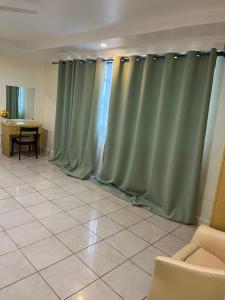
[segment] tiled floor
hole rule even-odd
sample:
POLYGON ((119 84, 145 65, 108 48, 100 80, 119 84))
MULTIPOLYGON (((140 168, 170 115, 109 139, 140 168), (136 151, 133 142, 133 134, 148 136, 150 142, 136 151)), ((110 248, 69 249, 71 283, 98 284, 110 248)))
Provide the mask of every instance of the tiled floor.
POLYGON ((194 231, 195 227, 182 225, 159 217, 142 208, 134 207, 127 202, 110 194, 96 186, 91 181, 82 181, 66 176, 44 156, 37 159, 23 156, 20 162, 16 156, 9 159, 1 155, 0 160, 0 300, 54 300, 58 299, 79 300, 142 300, 148 293, 154 266, 154 257, 160 255, 172 255, 189 241, 194 231))

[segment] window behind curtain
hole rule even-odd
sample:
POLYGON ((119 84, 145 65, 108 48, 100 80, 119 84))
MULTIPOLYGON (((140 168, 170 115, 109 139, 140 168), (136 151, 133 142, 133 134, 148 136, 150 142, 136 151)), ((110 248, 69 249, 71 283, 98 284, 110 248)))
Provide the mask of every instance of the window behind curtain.
POLYGON ((108 116, 110 99, 110 95, 112 79, 112 75, 113 63, 111 62, 105 62, 104 79, 103 79, 101 95, 100 96, 99 106, 98 117, 98 146, 96 162, 95 173, 97 173, 101 163, 101 158, 103 153, 105 141, 106 139, 107 130, 108 116))
POLYGON ((19 91, 18 104, 18 118, 20 119, 24 119, 25 117, 24 107, 24 103, 25 91, 23 87, 19 87, 19 91))

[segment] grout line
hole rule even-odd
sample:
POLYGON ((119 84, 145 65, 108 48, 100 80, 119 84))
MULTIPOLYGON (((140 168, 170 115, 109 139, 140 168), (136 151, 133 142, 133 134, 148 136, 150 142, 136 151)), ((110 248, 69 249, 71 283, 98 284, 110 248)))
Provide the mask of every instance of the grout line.
MULTIPOLYGON (((92 284, 96 281, 100 279, 112 290, 122 299, 121 295, 120 295, 109 286, 102 278, 104 276, 120 266, 121 265, 129 261, 136 266, 142 270, 151 277, 151 275, 136 264, 131 260, 132 258, 140 253, 149 247, 152 246, 156 248, 154 245, 158 240, 152 244, 145 240, 141 237, 137 235, 133 232, 129 230, 129 228, 142 222, 149 218, 149 216, 145 218, 139 216, 141 219, 140 221, 128 227, 122 226, 114 220, 110 218, 109 214, 120 211, 120 210, 125 209, 127 210, 127 207, 122 207, 114 212, 110 212, 108 215, 103 213, 103 215, 88 221, 82 222, 79 221, 69 214, 68 211, 87 205, 93 209, 97 209, 91 206, 92 203, 106 199, 113 196, 104 196, 103 194, 104 198, 90 203, 85 203, 78 207, 73 208, 69 210, 65 210, 55 204, 53 201, 58 200, 56 199, 51 200, 46 198, 48 200, 42 203, 51 202, 55 205, 61 209, 61 211, 49 216, 39 219, 34 216, 34 221, 25 224, 21 224, 15 227, 9 229, 9 230, 15 228, 34 222, 39 222, 42 226, 46 228, 49 233, 53 235, 50 236, 43 239, 53 237, 57 238, 67 249, 71 251, 71 249, 60 240, 56 235, 80 226, 84 228, 94 234, 101 239, 101 240, 80 250, 76 252, 72 251, 72 254, 55 263, 40 270, 35 273, 39 274, 42 278, 53 291, 57 296, 58 299, 59 297, 51 287, 41 275, 40 272, 70 257, 75 256, 95 274, 96 274, 97 278, 96 280, 81 289, 81 290, 92 284), (99 276, 84 262, 77 256, 78 253, 83 251, 88 248, 97 244, 104 241, 111 247, 123 256, 126 260, 121 263, 101 276, 99 276), (127 230, 143 240, 148 243, 148 245, 130 258, 127 258, 121 253, 106 241, 110 237, 115 235, 125 230, 127 230), (122 227, 123 229, 109 236, 102 238, 84 225, 89 222, 103 217, 107 217, 114 222, 122 227), (51 217, 61 213, 65 213, 79 223, 79 224, 63 231, 59 233, 55 234, 50 230, 43 224, 42 225, 41 220, 51 217)), ((15 195, 11 197, 16 200, 21 206, 24 209, 30 214, 29 210, 26 209, 30 207, 29 205, 25 207, 15 199, 15 195)), ((25 257, 29 261, 22 251, 20 249, 29 245, 20 248, 14 251, 20 251, 25 257)), ((98 192, 93 189, 89 188, 88 186, 84 185, 87 189, 93 191, 98 192)), ((80 291, 75 291, 77 292, 64 299, 67 299, 80 291)), ((52 182, 51 179, 43 177, 50 182, 52 182)), ((161 238, 163 238, 171 233, 167 231, 167 234, 161 238)), ((35 242, 31 244, 39 243, 42 239, 35 242)), ((58 185, 53 182, 58 187, 63 189, 63 187, 58 185)), ((76 194, 69 193, 69 195, 72 195, 76 197, 76 194)), ((24 182, 27 184, 33 188, 30 183, 24 182)), ((33 189, 37 192, 42 195, 40 191, 33 189)), ((37 203, 30 206, 37 205, 41 203, 37 203)), ((18 175, 14 175, 20 179, 21 179, 18 175)), ((133 215, 138 215, 130 211, 133 215)), ((28 169, 32 169, 32 167, 27 167, 28 169)), ((156 226, 161 229, 162 228, 154 224, 156 226)), ((41 176, 39 172, 36 173, 41 176)), ((56 170, 53 167, 52 170, 56 170)), ((80 184, 80 182, 74 181, 80 184)), ((111 201, 116 204, 118 203, 111 201)), ((81 202, 83 200, 79 199, 81 202)), ((9 237, 14 243, 14 241, 9 237)), ((29 263, 33 266, 31 262, 29 263)), ((28 277, 34 274, 27 276, 28 277)), ((179 227, 183 225, 181 224, 179 227)), ((17 280, 19 281, 23 279, 17 280)))

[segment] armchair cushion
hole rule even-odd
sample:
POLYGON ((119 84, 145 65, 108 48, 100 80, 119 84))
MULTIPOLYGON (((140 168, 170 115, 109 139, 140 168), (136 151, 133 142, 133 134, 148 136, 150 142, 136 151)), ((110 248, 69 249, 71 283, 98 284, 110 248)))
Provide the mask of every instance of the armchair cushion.
POLYGON ((225 263, 217 257, 208 251, 202 248, 199 248, 186 259, 185 262, 195 265, 205 267, 217 269, 221 269, 225 271, 225 263))
MULTIPOLYGON (((29 136, 25 136, 21 138, 21 142, 24 143, 34 143, 35 141, 35 140, 32 136, 28 137, 29 136)), ((15 140, 13 141, 17 141, 15 142, 20 143, 20 138, 18 137, 13 139, 15 140)))
POLYGON ((199 248, 203 248, 211 253, 217 257, 225 263, 225 232, 220 231, 204 225, 201 225, 196 232, 193 237, 191 243, 196 244, 199 248))

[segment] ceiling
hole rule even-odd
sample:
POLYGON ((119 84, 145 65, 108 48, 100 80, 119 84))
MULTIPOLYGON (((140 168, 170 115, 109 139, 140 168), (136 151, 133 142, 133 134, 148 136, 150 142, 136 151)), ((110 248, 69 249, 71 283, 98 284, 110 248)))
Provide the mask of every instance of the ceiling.
POLYGON ((22 13, 0 9, 0 45, 0 52, 35 57, 39 59, 52 60, 89 57, 110 57, 118 55, 126 55, 150 53, 159 53, 171 51, 186 51, 192 49, 207 49, 213 47, 223 49, 225 42, 225 0, 219 0, 100 0, 8 0, 0 1, 0 8, 3 5, 12 8, 18 8, 35 11, 31 13, 22 13))

